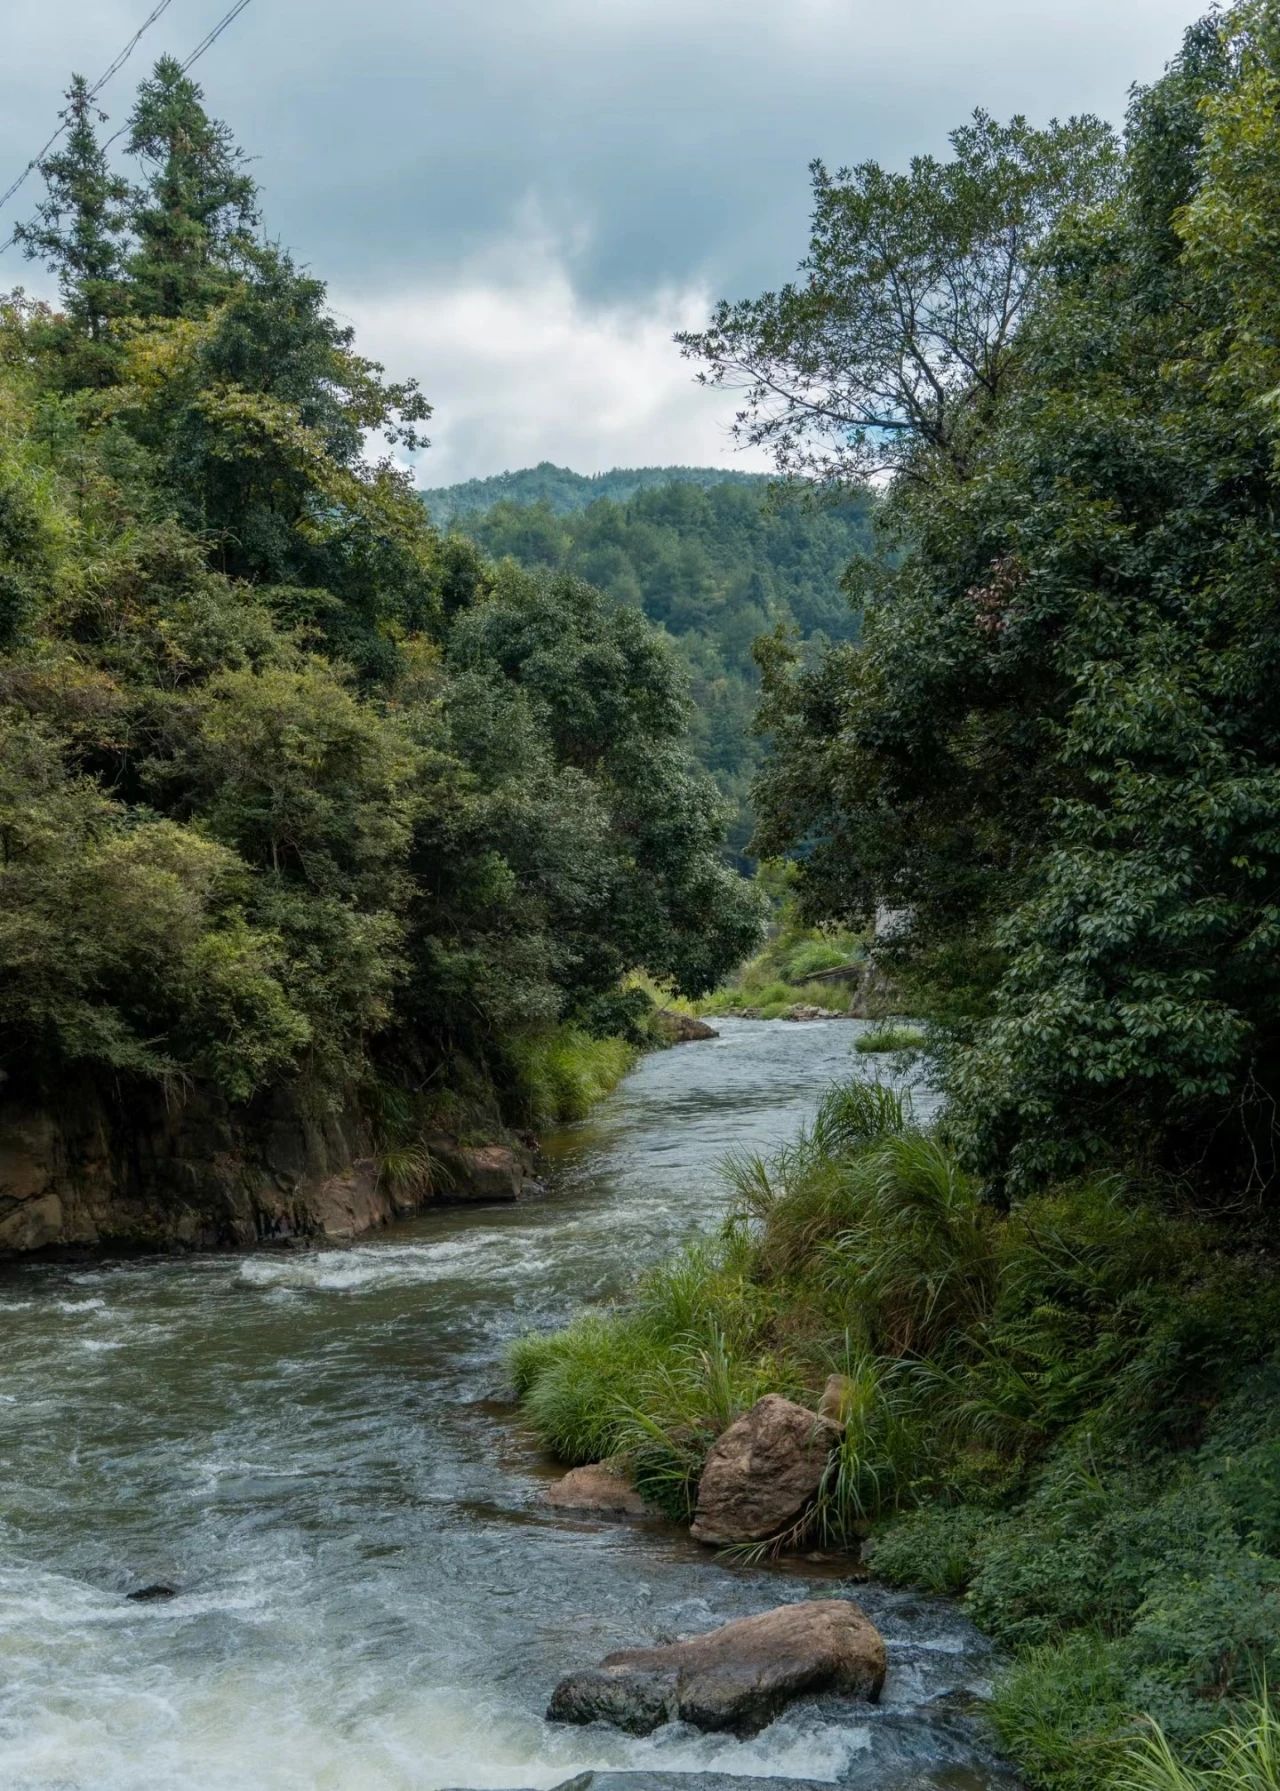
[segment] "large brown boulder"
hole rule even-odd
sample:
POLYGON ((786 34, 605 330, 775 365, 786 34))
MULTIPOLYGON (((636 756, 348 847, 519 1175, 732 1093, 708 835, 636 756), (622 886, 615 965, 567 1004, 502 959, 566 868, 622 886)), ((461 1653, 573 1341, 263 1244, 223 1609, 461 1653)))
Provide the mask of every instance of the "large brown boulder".
POLYGON ((659 1029, 669 1043, 693 1042, 718 1038, 720 1034, 706 1022, 693 1016, 672 1010, 659 1009, 654 1016, 659 1029))
POLYGON ((885 1650, 881 1636, 854 1601, 836 1599, 793 1604, 731 1623, 702 1636, 662 1646, 613 1652, 598 1667, 571 1673, 556 1686, 547 1713, 549 1720, 576 1723, 605 1721, 634 1734, 646 1734, 665 1722, 681 1720, 703 1729, 750 1735, 765 1727, 789 1702, 806 1693, 836 1691, 874 1701, 879 1697, 885 1674, 885 1650))
POLYGON ((767 1395, 726 1429, 711 1449, 700 1480, 696 1512, 690 1532, 696 1539, 714 1545, 759 1542, 781 1537, 796 1526, 816 1496, 831 1453, 841 1438, 840 1426, 779 1395, 767 1395))
POLYGON ((427 1146, 434 1165, 434 1192, 441 1201, 460 1203, 510 1203, 518 1201, 538 1186, 530 1177, 528 1161, 523 1153, 507 1145, 495 1143, 478 1146, 466 1146, 433 1138, 427 1146))
POLYGON ((646 1507, 639 1493, 620 1475, 601 1462, 575 1468, 546 1488, 543 1496, 545 1503, 559 1510, 574 1511, 600 1516, 640 1517, 645 1515, 646 1507))

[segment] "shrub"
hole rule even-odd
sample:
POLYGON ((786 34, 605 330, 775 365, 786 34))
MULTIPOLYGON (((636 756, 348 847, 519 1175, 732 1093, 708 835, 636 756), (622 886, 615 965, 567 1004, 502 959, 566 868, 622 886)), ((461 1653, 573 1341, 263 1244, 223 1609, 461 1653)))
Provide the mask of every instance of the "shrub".
POLYGON ((866 1556, 876 1576, 895 1584, 920 1586, 934 1593, 956 1595, 966 1590, 976 1573, 979 1562, 1001 1520, 990 1511, 971 1505, 937 1505, 904 1514, 872 1537, 866 1556))
POLYGON ((868 1054, 887 1053, 920 1049, 925 1045, 927 1036, 921 1028, 908 1025, 887 1025, 859 1035, 855 1038, 854 1047, 859 1053, 868 1054))

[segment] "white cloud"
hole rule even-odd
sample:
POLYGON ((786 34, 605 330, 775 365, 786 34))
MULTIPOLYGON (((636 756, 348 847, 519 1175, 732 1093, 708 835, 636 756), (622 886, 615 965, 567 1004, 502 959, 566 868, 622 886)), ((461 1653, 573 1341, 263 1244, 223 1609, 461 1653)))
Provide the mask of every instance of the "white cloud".
POLYGON ((736 452, 729 437, 733 396, 700 388, 672 339, 675 330, 700 326, 708 315, 711 294, 697 288, 656 290, 635 302, 607 303, 588 300, 574 283, 572 251, 534 227, 458 271, 393 293, 333 293, 335 309, 355 322, 359 347, 398 376, 417 375, 434 409, 431 448, 419 463, 419 483, 435 485, 551 460, 583 472, 640 464, 722 464, 757 470, 768 464, 762 455, 736 452))

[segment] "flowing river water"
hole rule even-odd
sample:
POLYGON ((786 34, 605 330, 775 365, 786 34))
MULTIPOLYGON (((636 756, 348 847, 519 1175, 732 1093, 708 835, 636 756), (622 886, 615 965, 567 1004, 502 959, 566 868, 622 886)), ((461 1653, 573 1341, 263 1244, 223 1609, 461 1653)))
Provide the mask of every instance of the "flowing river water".
POLYGON ((715 1164, 731 1146, 768 1149, 795 1132, 829 1081, 868 1071, 851 1050, 855 1025, 725 1022, 721 1039, 648 1056, 593 1118, 550 1141, 549 1194, 516 1207, 436 1211, 357 1245, 273 1253, 14 1268, 0 1283, 5 1369, 0 1384, 0 1785, 7 1791, 436 1791, 436 1787, 550 1787, 589 1767, 806 1779, 882 1791, 928 1786, 977 1791, 1008 1785, 958 1694, 983 1690, 992 1663, 981 1640, 950 1605, 869 1586, 850 1588, 887 1636, 890 1676, 878 1710, 822 1699, 795 1708, 751 1741, 667 1728, 646 1739, 546 1725, 541 1715, 556 1678, 613 1648, 699 1630, 795 1598, 840 1593, 838 1569, 747 1569, 723 1562, 667 1524, 618 1525, 553 1517, 538 1497, 550 1470, 501 1404, 506 1341, 607 1295, 691 1228, 714 1226, 724 1203, 715 1164), (179 1591, 165 1602, 130 1603, 126 1593, 158 1581, 179 1591))

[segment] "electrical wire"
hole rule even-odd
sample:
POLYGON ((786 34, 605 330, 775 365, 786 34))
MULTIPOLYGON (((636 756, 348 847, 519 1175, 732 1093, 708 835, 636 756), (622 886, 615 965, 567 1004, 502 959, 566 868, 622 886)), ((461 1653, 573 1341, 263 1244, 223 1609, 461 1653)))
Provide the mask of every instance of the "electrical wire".
MULTIPOLYGON (((167 9, 173 0, 158 0, 156 4, 128 42, 88 90, 88 97, 92 99, 125 64, 145 33, 167 9)), ((65 113, 55 132, 29 161, 16 178, 0 197, 0 210, 4 207, 24 183, 66 128, 65 113)), ((247 4, 249 0, 241 0, 241 4, 247 4)))
MULTIPOLYGON (((143 34, 170 5, 172 0, 158 0, 157 4, 126 46, 89 91, 90 98, 124 65, 143 34)), ((249 4, 251 0, 237 0, 207 34, 183 63, 182 70, 186 72, 198 61, 249 4)), ((64 121, 0 199, 1 208, 16 192, 66 127, 64 121)), ((120 138, 128 128, 126 123, 101 145, 104 151, 120 138)), ((17 227, 0 246, 1 255, 17 241, 19 232, 17 227)))
POLYGON ((218 23, 206 36, 182 65, 183 72, 189 70, 198 59, 207 51, 223 32, 246 7, 250 4, 250 0, 237 0, 218 23))

